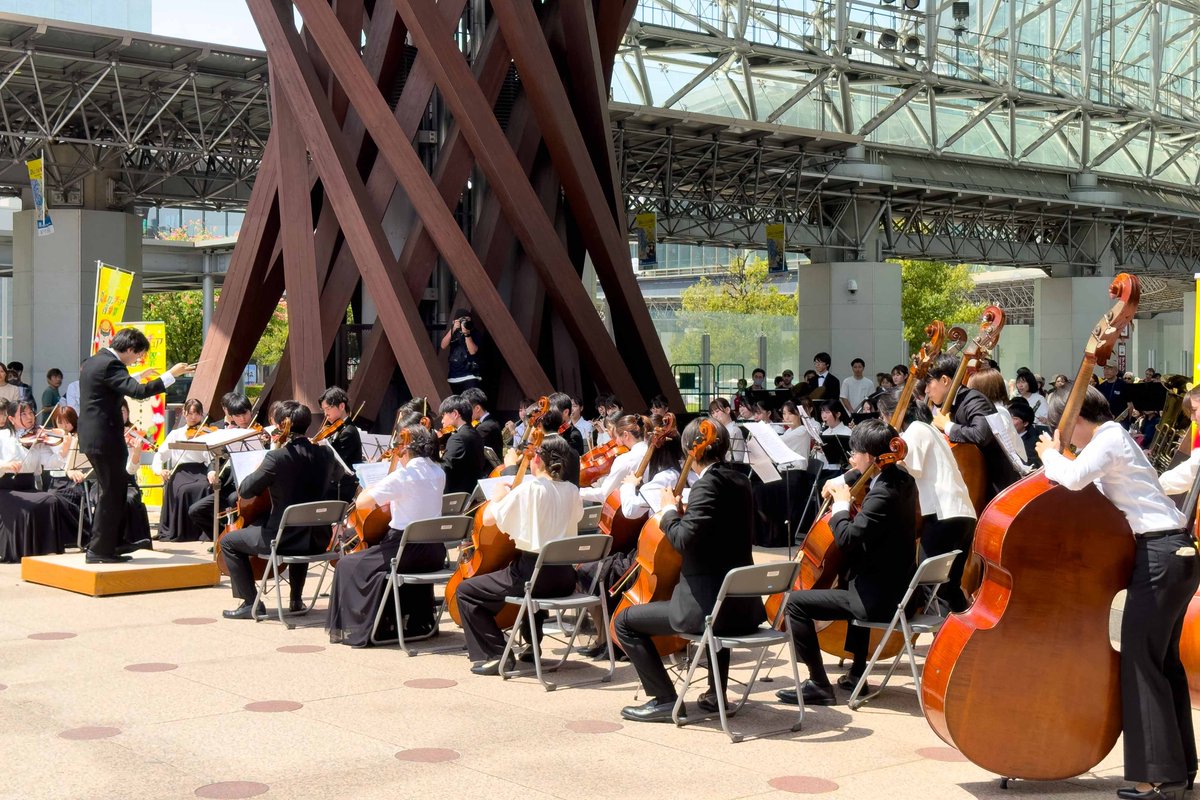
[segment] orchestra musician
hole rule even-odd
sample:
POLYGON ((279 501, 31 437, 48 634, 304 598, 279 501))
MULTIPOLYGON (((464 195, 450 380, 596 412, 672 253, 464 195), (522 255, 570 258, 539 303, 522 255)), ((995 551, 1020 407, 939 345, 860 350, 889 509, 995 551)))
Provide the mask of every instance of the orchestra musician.
POLYGON ((572 395, 571 398, 572 403, 570 420, 572 425, 578 429, 584 441, 586 447, 589 449, 594 446, 594 424, 588 420, 583 418, 583 408, 581 399, 577 395, 572 395))
POLYGON ((472 492, 479 478, 487 476, 488 472, 482 437, 469 423, 471 416, 470 403, 460 395, 451 395, 442 401, 438 409, 443 429, 450 431, 441 463, 447 474, 445 489, 446 493, 472 492))
MULTIPOLYGON (((821 493, 833 499, 830 529, 845 560, 849 584, 847 588, 799 590, 790 593, 785 608, 797 656, 808 667, 809 677, 796 689, 782 689, 776 694, 783 703, 796 704, 800 694, 805 705, 835 705, 835 691, 826 673, 817 634, 817 621, 862 619, 876 621, 891 619, 915 571, 914 544, 919 494, 913 477, 898 468, 883 468, 872 481, 858 514, 851 517, 851 479, 856 480, 878 457, 890 452, 890 441, 898 435, 886 422, 870 419, 856 426, 850 438, 850 471, 844 480, 829 481, 821 493)), ((851 691, 866 670, 869 629, 849 625, 844 648, 852 654, 853 661, 848 674, 839 679, 838 686, 851 691)))
POLYGON ((647 444, 644 440, 646 433, 646 420, 639 415, 623 415, 614 427, 617 443, 627 448, 627 452, 613 459, 609 472, 593 486, 582 488, 580 493, 585 505, 604 503, 609 494, 620 487, 625 478, 632 475, 639 465, 647 449, 647 444))
POLYGON ((480 388, 472 388, 464 391, 461 396, 471 405, 471 422, 482 439, 485 447, 491 448, 498 461, 503 455, 503 441, 500 423, 488 412, 488 397, 480 388))
MULTIPOLYGON (((339 560, 331 593, 327 627, 331 642, 360 647, 369 646, 372 627, 382 602, 394 613, 394 607, 385 600, 386 580, 398 551, 404 527, 412 521, 440 517, 446 473, 436 462, 436 440, 428 429, 418 424, 404 428, 408 435, 408 445, 400 452, 396 468, 374 485, 360 492, 355 502, 356 508, 368 512, 378 506, 389 505, 391 514, 390 529, 383 541, 361 552, 350 554, 339 560)), ((402 621, 406 638, 427 635, 436 628, 433 585, 402 585, 399 590, 405 617, 402 621)), ((442 544, 407 544, 397 568, 406 574, 442 570, 446 560, 446 549, 442 544)), ((396 623, 394 617, 386 611, 380 626, 380 636, 386 639, 396 623)))
POLYGON ((189 399, 183 406, 183 425, 170 432, 153 456, 152 469, 163 479, 162 500, 157 538, 162 541, 198 541, 211 533, 211 517, 203 527, 198 527, 188 514, 190 506, 213 491, 205 475, 212 456, 207 451, 172 449, 171 444, 189 439, 215 429, 204 425, 204 411, 202 403, 196 399, 189 399))
MULTIPOLYGON (((320 397, 319 404, 325 418, 325 426, 338 425, 335 431, 321 440, 333 448, 346 466, 352 470, 354 465, 363 462, 363 452, 359 430, 354 424, 347 409, 349 398, 344 389, 334 386, 326 389, 320 397)), ((358 487, 356 477, 352 474, 342 475, 336 485, 330 486, 333 491, 331 497, 345 501, 351 501, 358 487)))
MULTIPOLYGON (((515 541, 519 556, 503 569, 465 580, 458 589, 457 600, 473 674, 496 675, 501 671, 500 659, 505 647, 505 637, 495 621, 495 614, 504 607, 506 596, 523 594, 525 583, 530 579, 541 548, 550 542, 576 535, 583 508, 578 488, 564 479, 564 467, 569 460, 579 458, 563 437, 547 436, 530 461, 531 473, 515 488, 502 486, 483 512, 483 523, 496 526, 515 541)), ((570 566, 543 567, 533 591, 538 597, 559 597, 571 594, 576 584, 576 573, 570 566)), ((538 615, 537 624, 540 633, 542 615, 538 615)))
MULTIPOLYGON (((1190 490, 1196 467, 1192 459, 1159 478, 1141 448, 1113 417, 1109 400, 1097 389, 1089 386, 1071 438, 1078 455, 1072 460, 1061 454, 1059 433, 1042 435, 1037 447, 1047 478, 1074 492, 1093 483, 1124 514, 1135 536, 1135 558, 1121 623, 1120 672, 1125 777, 1138 785, 1117 791, 1120 797, 1132 800, 1181 800, 1185 789, 1190 789, 1197 770, 1197 757, 1187 677, 1178 653, 1185 612, 1200 583, 1196 544, 1184 516, 1163 493, 1190 490)), ((1047 406, 1050 424, 1057 427, 1070 393, 1069 385, 1053 392, 1047 406)))
POLYGON ((49 493, 35 491, 33 475, 20 472, 25 464, 26 454, 17 437, 10 418, 10 404, 0 398, 0 563, 19 563, 23 556, 63 552, 65 523, 60 512, 58 501, 49 493))
POLYGON ((553 431, 563 437, 577 454, 581 457, 588 451, 581 432, 570 422, 572 401, 569 395, 561 392, 555 392, 548 396, 551 409, 559 411, 560 417, 559 428, 553 431))
POLYGON ((125 469, 129 456, 120 419, 120 402, 125 396, 143 399, 162 393, 180 376, 193 371, 194 365, 176 364, 166 374, 143 384, 129 374, 127 367, 140 359, 149 349, 149 341, 141 331, 133 328, 119 330, 109 346, 101 349, 84 362, 80 378, 81 417, 79 446, 92 465, 100 492, 92 537, 87 549, 86 560, 90 563, 116 563, 129 559, 117 553, 118 542, 125 525, 126 497, 129 479, 125 469))
MULTIPOLYGON (((218 512, 222 513, 237 506, 237 488, 232 471, 227 461, 220 475, 210 469, 207 473, 207 481, 215 490, 192 504, 188 510, 188 515, 194 527, 204 532, 202 539, 212 538, 214 519, 214 503, 220 502, 218 512)), ((229 392, 220 399, 225 418, 224 422, 216 426, 225 429, 249 429, 253 427, 261 430, 261 426, 252 423, 253 413, 251 403, 245 395, 237 392, 229 392)))
POLYGON ((717 422, 725 428, 730 443, 727 452, 727 459, 736 463, 745 463, 748 459, 745 436, 741 428, 734 420, 732 414, 732 408, 727 400, 720 397, 710 401, 708 409, 710 416, 717 422))
MULTIPOLYGON (((287 506, 325 499, 332 479, 341 470, 331 452, 312 442, 304 434, 312 424, 312 413, 307 407, 295 401, 284 401, 277 414, 277 425, 287 420, 293 433, 286 436, 277 449, 268 452, 259 468, 245 478, 237 490, 242 498, 251 499, 266 491, 270 493, 271 511, 267 521, 229 532, 221 539, 221 549, 227 565, 234 597, 243 601, 237 608, 222 612, 226 619, 250 619, 256 591, 250 556, 269 554, 273 540, 279 535, 279 525, 287 506)), ((311 528, 287 530, 284 534, 288 539, 279 546, 278 553, 301 555, 323 552, 329 543, 330 531, 326 525, 311 528)), ((301 563, 289 565, 290 612, 304 612, 303 589, 309 565, 301 563)))
MULTIPOLYGON (((698 477, 690 492, 687 510, 681 513, 672 486, 660 489, 661 509, 656 516, 661 530, 682 557, 681 577, 669 600, 631 606, 618 616, 614 627, 619 643, 631 661, 650 700, 639 706, 627 706, 621 712, 623 718, 635 721, 669 722, 677 695, 651 637, 679 632, 699 633, 704 629, 706 615, 712 611, 725 576, 730 569, 752 564, 751 519, 753 502, 749 479, 725 462, 730 439, 724 425, 716 425, 717 439, 694 460, 690 469, 698 477)), ((728 598, 713 628, 718 634, 735 635, 752 631, 766 618, 759 598, 728 598)), ((710 665, 708 690, 699 698, 699 706, 706 714, 717 711, 716 682, 710 665)), ((724 693, 728 680, 729 650, 723 649, 718 654, 719 685, 724 693)), ((697 441, 700 419, 691 421, 682 433, 683 442, 697 441)))

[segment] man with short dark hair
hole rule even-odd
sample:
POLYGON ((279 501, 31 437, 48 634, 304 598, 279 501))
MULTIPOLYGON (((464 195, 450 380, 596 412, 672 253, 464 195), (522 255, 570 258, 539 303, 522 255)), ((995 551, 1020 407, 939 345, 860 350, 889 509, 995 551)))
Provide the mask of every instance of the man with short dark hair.
POLYGON ((43 419, 48 418, 55 408, 62 404, 62 397, 59 390, 63 382, 64 377, 62 371, 57 368, 51 368, 46 375, 47 387, 43 392, 41 398, 41 410, 44 414, 43 419))
MULTIPOLYGON (((319 405, 325 417, 325 425, 341 424, 333 433, 322 439, 322 443, 327 443, 338 455, 347 468, 353 470, 355 464, 362 463, 363 456, 360 432, 351 420, 347 407, 349 400, 347 393, 340 387, 334 386, 326 389, 319 398, 319 405)), ((340 476, 336 485, 329 487, 333 490, 330 496, 348 502, 352 500, 357 487, 357 481, 353 473, 340 476)))
POLYGON ((439 407, 439 413, 443 429, 449 427, 453 429, 446 444, 442 464, 447 474, 445 493, 472 492, 480 478, 487 475, 487 466, 482 438, 468 422, 471 417, 471 405, 460 395, 451 395, 442 401, 439 407))
POLYGON ((755 368, 752 372, 752 381, 750 387, 751 390, 760 391, 765 389, 766 373, 763 368, 755 368))
POLYGON ((561 392, 555 392, 548 397, 551 408, 560 411, 560 423, 557 433, 565 438, 577 455, 582 457, 586 451, 582 434, 570 422, 572 403, 570 396, 561 392))
POLYGON ((490 447, 498 460, 503 457, 503 439, 500 425, 488 410, 488 397, 481 389, 474 387, 463 391, 461 395, 471 406, 471 422, 482 439, 485 447, 490 447))
POLYGON ((835 399, 840 397, 840 380, 829 371, 832 361, 831 356, 825 352, 820 352, 814 356, 813 366, 817 374, 817 387, 810 396, 816 399, 835 399))
POLYGON ((853 377, 847 379, 841 383, 840 392, 840 397, 846 400, 852 412, 858 412, 862 404, 876 389, 875 381, 864 376, 865 364, 863 358, 854 358, 851 363, 853 377))
POLYGON ((140 330, 126 327, 117 333, 110 346, 103 348, 84 362, 80 379, 81 412, 79 422, 79 450, 87 456, 95 474, 99 492, 92 537, 86 552, 86 563, 117 563, 130 559, 119 553, 117 544, 125 528, 128 449, 125 440, 121 404, 126 396, 141 400, 163 392, 179 377, 194 370, 194 365, 178 363, 161 377, 142 384, 128 372, 128 366, 139 360, 149 349, 149 340, 140 330))
MULTIPOLYGON (((214 523, 214 503, 220 498, 220 513, 237 504, 237 488, 229 463, 226 462, 221 475, 211 470, 207 473, 208 481, 214 488, 214 492, 206 495, 191 505, 188 510, 188 516, 197 529, 207 532, 205 539, 212 535, 214 523)), ((253 408, 248 398, 243 394, 231 391, 225 394, 221 399, 221 404, 225 417, 223 422, 218 423, 217 427, 228 428, 249 429, 253 419, 253 408)))

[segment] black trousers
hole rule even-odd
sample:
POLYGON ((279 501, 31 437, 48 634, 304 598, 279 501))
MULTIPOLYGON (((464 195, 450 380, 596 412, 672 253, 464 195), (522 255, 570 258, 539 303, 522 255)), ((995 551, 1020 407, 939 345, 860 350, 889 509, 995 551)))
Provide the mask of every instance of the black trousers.
POLYGON ((98 490, 98 502, 92 528, 92 536, 87 548, 89 552, 103 556, 113 556, 125 530, 126 504, 126 491, 130 480, 125 468, 129 455, 123 450, 118 454, 86 453, 94 471, 98 490))
POLYGON ((970 604, 961 586, 963 571, 971 552, 976 520, 968 517, 960 517, 941 520, 935 515, 928 515, 923 518, 920 545, 920 559, 945 554, 957 549, 963 550, 954 560, 947 583, 938 590, 938 597, 946 601, 952 611, 958 613, 966 610, 970 604))
POLYGON ((1179 656, 1179 642, 1186 609, 1200 582, 1200 567, 1190 534, 1180 531, 1156 538, 1136 537, 1135 564, 1125 603, 1121 635, 1121 677, 1125 778, 1132 781, 1156 783, 1182 781, 1197 769, 1197 756, 1187 676, 1179 656))
MULTIPOLYGON (((251 555, 267 556, 270 552, 272 540, 267 537, 262 526, 254 525, 230 533, 221 539, 221 549, 227 565, 234 597, 250 603, 257 593, 251 563, 251 555)), ((316 542, 314 537, 300 529, 288 532, 286 541, 280 545, 279 554, 302 555, 322 552, 325 545, 316 542)), ((291 599, 301 599, 309 564, 293 564, 288 567, 291 599)))
MULTIPOLYGON (((816 623, 822 621, 868 619, 867 612, 857 593, 850 589, 795 590, 790 595, 785 608, 798 658, 806 665, 813 682, 822 686, 831 685, 824 666, 816 623)), ((860 674, 865 669, 869 645, 869 629, 849 625, 844 648, 853 655, 852 673, 860 674)))
MULTIPOLYGON (((648 696, 661 702, 674 700, 678 695, 651 637, 658 635, 670 635, 680 633, 670 623, 669 601, 658 601, 628 608, 619 615, 614 626, 618 641, 633 665, 648 696)), ((718 652, 718 671, 720 675, 722 693, 727 688, 731 651, 723 649, 718 652)), ((708 688, 710 693, 714 692, 713 674, 710 666, 708 677, 708 688)))
MULTIPOLYGON (((217 497, 217 493, 209 493, 191 505, 188 510, 188 516, 192 523, 198 530, 203 531, 203 539, 211 538, 213 529, 214 513, 213 507, 217 497)), ((237 500, 236 492, 223 496, 220 510, 223 511, 232 507, 236 504, 237 500)))
MULTIPOLYGON (((521 552, 516 560, 505 568, 466 580, 460 586, 457 593, 457 602, 469 656, 472 661, 485 661, 499 658, 503 653, 507 639, 493 618, 506 605, 505 596, 523 596, 525 584, 532 576, 537 557, 535 553, 521 552)), ((533 591, 534 596, 549 598, 566 596, 573 593, 577 580, 575 570, 568 566, 543 567, 533 591)), ((540 619, 538 629, 540 635, 540 619)))

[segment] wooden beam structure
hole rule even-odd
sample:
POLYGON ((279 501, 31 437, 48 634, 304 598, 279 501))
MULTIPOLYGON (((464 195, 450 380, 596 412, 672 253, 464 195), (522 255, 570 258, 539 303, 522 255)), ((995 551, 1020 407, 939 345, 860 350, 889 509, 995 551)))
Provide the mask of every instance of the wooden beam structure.
POLYGON ((510 402, 558 389, 613 391, 629 408, 644 408, 649 397, 661 393, 680 411, 683 405, 633 275, 606 104, 615 51, 636 0, 582 0, 548 4, 527 0, 373 0, 247 0, 270 59, 274 127, 191 393, 210 406, 234 384, 281 296, 286 296, 291 326, 287 350, 271 385, 272 398, 294 397, 313 406, 347 311, 362 295, 377 311, 350 386, 352 401, 372 419, 398 372, 401 395, 426 396, 435 403, 452 391, 437 345, 452 307, 470 307, 497 366, 489 375, 510 402), (596 266, 613 319, 606 321, 581 280, 586 260, 596 266))

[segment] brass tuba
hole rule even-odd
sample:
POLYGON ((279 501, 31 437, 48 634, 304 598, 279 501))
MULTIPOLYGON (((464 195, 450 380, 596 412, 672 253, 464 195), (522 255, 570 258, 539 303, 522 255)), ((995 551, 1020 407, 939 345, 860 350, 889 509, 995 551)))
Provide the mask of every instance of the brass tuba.
POLYGON ((1171 468, 1176 453, 1191 424, 1191 420, 1183 411, 1183 400, 1187 390, 1187 377, 1179 375, 1173 375, 1164 377, 1163 382, 1167 390, 1166 398, 1159 422, 1155 429, 1155 435, 1148 452, 1149 461, 1159 475, 1171 468))

